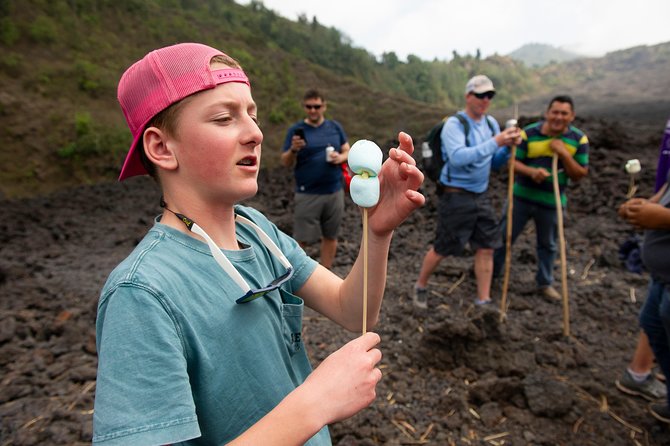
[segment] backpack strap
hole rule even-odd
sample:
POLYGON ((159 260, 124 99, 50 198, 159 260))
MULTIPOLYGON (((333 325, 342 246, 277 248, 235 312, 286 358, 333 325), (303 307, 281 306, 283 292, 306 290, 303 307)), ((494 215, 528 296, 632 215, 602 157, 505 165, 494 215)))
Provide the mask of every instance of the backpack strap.
POLYGON ((465 138, 465 145, 466 147, 470 147, 469 136, 470 126, 468 120, 460 113, 456 113, 455 116, 461 124, 463 126, 465 138))
MULTIPOLYGON (((470 147, 469 135, 470 127, 468 120, 460 113, 456 113, 455 116, 464 128, 465 139, 465 143, 466 147, 470 147)), ((485 115, 484 117, 489 128, 492 134, 495 134, 495 130, 493 125, 489 117, 489 115, 485 115)))

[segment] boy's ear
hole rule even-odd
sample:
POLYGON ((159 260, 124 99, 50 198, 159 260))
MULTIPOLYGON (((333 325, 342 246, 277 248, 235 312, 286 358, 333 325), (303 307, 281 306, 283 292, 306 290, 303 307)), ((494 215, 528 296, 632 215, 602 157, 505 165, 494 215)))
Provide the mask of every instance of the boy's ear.
POLYGON ((175 170, 178 166, 178 162, 175 154, 171 149, 168 143, 168 135, 163 131, 155 127, 148 127, 143 134, 143 140, 145 153, 148 159, 159 168, 167 170, 175 170))

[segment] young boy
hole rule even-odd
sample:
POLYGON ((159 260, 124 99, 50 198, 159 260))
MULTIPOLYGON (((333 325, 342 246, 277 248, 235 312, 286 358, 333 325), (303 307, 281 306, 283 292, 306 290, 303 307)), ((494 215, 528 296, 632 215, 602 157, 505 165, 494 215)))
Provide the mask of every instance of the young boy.
MULTIPOLYGON (((375 366, 381 359, 378 334, 368 333, 346 344, 312 371, 300 337, 303 303, 351 331, 361 330, 363 269, 361 254, 344 281, 310 259, 296 243, 255 210, 236 204, 256 194, 263 135, 258 126, 257 111, 246 75, 235 61, 216 49, 191 42, 155 50, 129 68, 119 82, 118 97, 134 138, 119 179, 150 173, 162 187, 164 212, 138 246, 111 274, 101 293, 97 323, 98 373, 96 389, 93 443, 97 445, 224 444, 274 445, 330 444, 327 424, 350 417, 373 402, 381 371, 375 366)), ((385 283, 388 250, 394 228, 425 200, 417 190, 424 178, 411 157, 413 148, 410 136, 400 132, 398 149, 391 149, 380 173, 381 193, 379 204, 369 210, 368 326, 373 326, 378 319, 385 283)))

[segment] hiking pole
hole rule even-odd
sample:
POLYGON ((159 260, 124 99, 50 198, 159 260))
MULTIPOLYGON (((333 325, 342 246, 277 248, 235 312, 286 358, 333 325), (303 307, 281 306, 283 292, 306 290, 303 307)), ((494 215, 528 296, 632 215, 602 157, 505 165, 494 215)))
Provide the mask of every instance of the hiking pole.
POLYGON ((635 175, 641 171, 641 165, 638 159, 631 159, 626 162, 625 167, 626 172, 630 175, 630 179, 628 192, 625 198, 629 199, 632 198, 635 194, 637 190, 637 186, 635 184, 635 175))
POLYGON ((554 195, 556 203, 557 221, 559 240, 561 267, 563 314, 563 333, 566 337, 570 336, 569 306, 567 282, 566 250, 563 223, 563 217, 562 206, 557 174, 558 156, 555 152, 552 158, 552 171, 554 195))
MULTIPOLYGON (((513 214, 513 196, 514 174, 516 155, 516 145, 512 145, 509 163, 507 206, 506 233, 504 274, 500 312, 500 322, 503 322, 506 318, 507 302, 506 304, 511 264, 511 246, 513 214)), ((506 122, 505 128, 516 127, 518 123, 517 119, 511 119, 506 122)), ((516 106, 515 107, 515 117, 517 115, 516 106)))

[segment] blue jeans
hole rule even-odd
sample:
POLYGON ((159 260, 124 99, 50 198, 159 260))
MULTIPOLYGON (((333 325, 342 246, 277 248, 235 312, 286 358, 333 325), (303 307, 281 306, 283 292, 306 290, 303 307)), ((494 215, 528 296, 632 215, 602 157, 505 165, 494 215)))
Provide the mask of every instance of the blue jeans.
MULTIPOLYGON (((666 377, 670 377, 670 293, 667 286, 662 283, 652 279, 649 286, 648 295, 644 305, 640 313, 640 325, 649 339, 649 342, 657 362, 666 377)), ((670 388, 666 382, 666 388, 668 400, 670 402, 670 388)))
MULTIPOLYGON (((522 232, 530 218, 535 222, 536 236, 536 248, 538 263, 538 269, 536 275, 536 282, 539 287, 545 287, 553 284, 553 268, 557 253, 557 214, 555 210, 515 198, 513 202, 512 244, 522 232)), ((505 246, 507 231, 506 205, 502 222, 503 246, 494 252, 494 277, 498 277, 502 271, 505 259, 505 246)))

